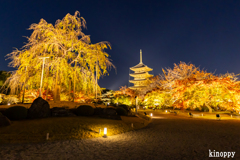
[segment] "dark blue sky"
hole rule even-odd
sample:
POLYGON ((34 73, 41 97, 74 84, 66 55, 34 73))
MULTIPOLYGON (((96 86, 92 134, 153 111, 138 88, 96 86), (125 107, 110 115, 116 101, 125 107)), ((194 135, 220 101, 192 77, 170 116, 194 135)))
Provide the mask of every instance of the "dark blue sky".
POLYGON ((56 19, 61 19, 68 13, 73 14, 77 9, 87 22, 87 29, 82 31, 86 34, 91 35, 92 44, 102 41, 109 41, 112 46, 112 50, 105 50, 110 54, 114 64, 117 68, 117 75, 114 70, 110 71, 110 75, 100 79, 99 83, 101 87, 112 89, 119 89, 119 86, 128 85, 129 75, 129 68, 139 63, 139 50, 142 49, 143 53, 143 63, 152 68, 155 75, 162 73, 162 68, 169 67, 173 68, 173 63, 186 62, 190 62, 209 72, 215 72, 216 74, 229 72, 240 73, 240 1, 226 0, 167 0, 163 1, 159 0, 154 1, 148 0, 122 0, 116 1, 106 0, 75 0, 53 1, 49 0, 34 1, 32 0, 18 1, 7 0, 0 3, 0 70, 6 70, 10 71, 15 69, 7 67, 9 61, 6 61, 4 56, 12 51, 14 47, 21 48, 27 40, 22 36, 29 36, 33 32, 26 29, 33 23, 38 23, 42 17, 49 23, 55 23, 56 19))

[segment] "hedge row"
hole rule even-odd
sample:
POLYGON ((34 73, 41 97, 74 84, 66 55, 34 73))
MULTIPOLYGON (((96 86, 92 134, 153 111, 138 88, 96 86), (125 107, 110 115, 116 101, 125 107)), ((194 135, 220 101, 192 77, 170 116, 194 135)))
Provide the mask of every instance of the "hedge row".
MULTIPOLYGON (((22 120, 27 118, 28 111, 29 110, 22 106, 14 106, 5 110, 5 112, 3 114, 11 120, 22 120)), ((75 114, 79 116, 92 116, 94 113, 94 108, 92 106, 86 105, 81 105, 75 110, 75 114)), ((118 115, 127 115, 128 111, 128 106, 124 105, 119 105, 121 106, 116 107, 116 111, 118 115)))

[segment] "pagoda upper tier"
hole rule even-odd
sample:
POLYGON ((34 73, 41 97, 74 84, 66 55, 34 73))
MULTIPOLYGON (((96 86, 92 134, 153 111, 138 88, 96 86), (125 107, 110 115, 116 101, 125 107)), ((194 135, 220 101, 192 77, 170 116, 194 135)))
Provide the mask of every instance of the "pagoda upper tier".
POLYGON ((146 65, 141 62, 139 64, 135 66, 130 68, 132 71, 139 72, 148 72, 153 70, 154 69, 150 68, 146 65))
POLYGON ((142 63, 142 52, 140 49, 140 63, 135 66, 130 68, 130 70, 134 71, 134 73, 131 73, 130 76, 134 78, 133 80, 129 80, 129 82, 134 84, 134 86, 128 88, 130 88, 136 90, 141 90, 146 87, 150 84, 149 78, 153 76, 154 75, 149 74, 148 72, 153 70, 154 69, 150 68, 146 65, 142 63))

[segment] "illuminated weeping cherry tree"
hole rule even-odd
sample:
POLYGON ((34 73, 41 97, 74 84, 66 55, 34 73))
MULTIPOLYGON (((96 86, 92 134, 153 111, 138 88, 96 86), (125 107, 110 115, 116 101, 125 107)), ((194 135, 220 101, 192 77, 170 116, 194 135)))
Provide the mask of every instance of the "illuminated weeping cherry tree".
POLYGON ((35 88, 39 88, 42 65, 42 61, 39 57, 49 57, 46 62, 45 68, 46 74, 43 83, 44 88, 54 91, 54 101, 60 101, 60 92, 63 90, 76 90, 81 91, 87 94, 92 94, 101 88, 94 82, 102 76, 107 74, 108 67, 114 66, 108 58, 109 55, 103 50, 111 47, 108 42, 100 42, 96 44, 91 44, 90 37, 82 32, 82 28, 86 28, 86 23, 83 17, 82 18, 77 10, 74 15, 67 14, 62 20, 57 20, 55 25, 48 23, 42 18, 38 24, 32 24, 29 29, 34 31, 29 38, 28 36, 28 42, 21 51, 17 49, 7 55, 12 60, 9 65, 18 69, 7 81, 11 86, 11 91, 16 93, 19 90, 23 90, 26 85, 28 89, 35 88))

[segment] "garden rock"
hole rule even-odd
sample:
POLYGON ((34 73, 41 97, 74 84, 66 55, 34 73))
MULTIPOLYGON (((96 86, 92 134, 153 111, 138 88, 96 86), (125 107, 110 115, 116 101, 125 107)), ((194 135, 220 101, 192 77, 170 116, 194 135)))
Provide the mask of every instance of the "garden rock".
POLYGON ((61 107, 55 107, 53 108, 52 109, 52 116, 55 117, 63 117, 76 116, 76 115, 70 112, 69 109, 68 109, 61 107))
POLYGON ((45 100, 40 97, 38 97, 38 98, 34 100, 31 106, 28 111, 28 118, 32 119, 37 118, 43 118, 50 117, 51 114, 50 107, 49 103, 45 100))
POLYGON ((0 127, 7 126, 8 126, 12 123, 11 122, 6 116, 0 115, 0 127))
POLYGON ((110 108, 105 108, 103 111, 104 115, 108 115, 113 116, 117 115, 116 109, 110 108))

